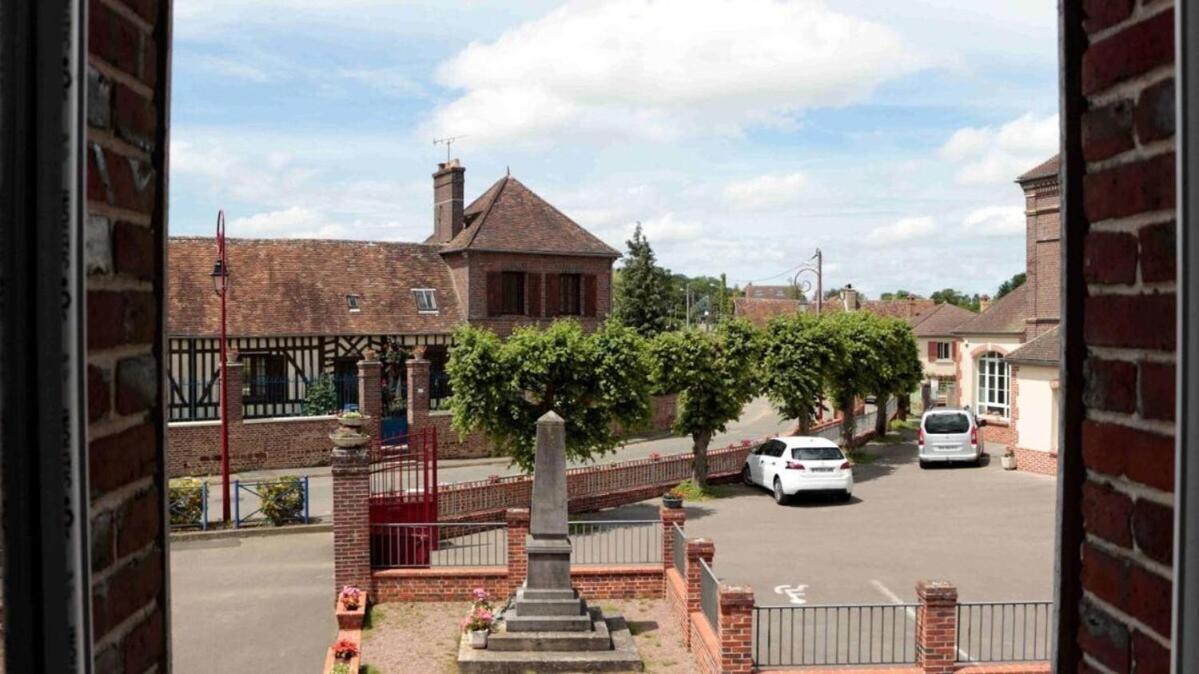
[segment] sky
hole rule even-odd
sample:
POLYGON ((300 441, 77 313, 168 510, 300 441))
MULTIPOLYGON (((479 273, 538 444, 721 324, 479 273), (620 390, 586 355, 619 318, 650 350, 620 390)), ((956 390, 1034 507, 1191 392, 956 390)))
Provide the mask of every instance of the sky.
POLYGON ((1025 268, 1023 197, 1013 179, 1057 152, 1056 4, 1051 0, 609 0, 499 2, 480 0, 176 0, 172 73, 170 227, 173 235, 212 235, 218 208, 226 209, 229 236, 421 241, 432 231, 432 173, 447 151, 434 138, 463 135, 451 148, 466 168, 467 202, 510 171, 512 175, 619 251, 640 221, 663 266, 688 275, 727 275, 731 284, 781 284, 820 247, 825 261, 825 288, 851 283, 871 296, 901 288, 924 294, 946 287, 983 294, 1025 268))

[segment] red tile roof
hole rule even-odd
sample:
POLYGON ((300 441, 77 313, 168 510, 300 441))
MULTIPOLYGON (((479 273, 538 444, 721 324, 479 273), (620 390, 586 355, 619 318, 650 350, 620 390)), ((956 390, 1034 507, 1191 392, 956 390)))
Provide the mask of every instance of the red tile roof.
POLYGON ((1060 167, 1060 154, 1054 156, 1018 177, 1016 182, 1021 183, 1034 180, 1058 176, 1060 167))
MULTIPOLYGON (((937 304, 931 300, 922 298, 911 298, 909 299, 881 300, 859 300, 858 310, 865 311, 886 317, 902 319, 913 325, 929 311, 933 309, 937 304)), ((827 313, 841 312, 846 310, 845 304, 842 298, 829 298, 824 301, 822 312, 827 313)))
POLYGON ((954 330, 954 334, 1023 334, 1026 328, 1026 320, 1029 316, 1030 284, 1025 283, 1003 297, 995 301, 984 311, 960 325, 954 330))
POLYGON ((952 336, 956 328, 965 322, 974 318, 977 314, 954 304, 942 303, 931 310, 921 315, 913 327, 915 335, 921 337, 952 336))
POLYGON ((1006 361, 1020 364, 1055 366, 1061 362, 1061 339, 1059 327, 1055 327, 1032 340, 1022 345, 1007 356, 1006 361))
POLYGON ((750 298, 763 299, 796 299, 794 295, 796 287, 788 285, 751 285, 745 287, 745 296, 750 298))
POLYGON ((764 327, 773 317, 797 313, 804 310, 804 303, 797 300, 781 299, 769 299, 749 297, 738 297, 734 300, 734 316, 745 318, 758 327, 764 327))
MULTIPOLYGON (((389 334, 434 334, 450 332, 462 319, 451 275, 436 246, 419 244, 329 240, 277 239, 228 239, 227 246, 232 288, 228 303, 228 334, 243 336, 389 334), (412 288, 435 288, 439 313, 422 315, 417 310, 412 288), (359 295, 360 311, 350 312, 347 305, 347 295, 359 295)), ((219 334, 219 301, 213 290, 210 276, 217 251, 213 238, 171 237, 168 246, 168 334, 175 336, 210 336, 219 334)))
POLYGON ((621 254, 583 228, 516 179, 509 176, 499 180, 464 210, 465 228, 442 248, 443 252, 471 250, 599 256, 615 258, 621 254))

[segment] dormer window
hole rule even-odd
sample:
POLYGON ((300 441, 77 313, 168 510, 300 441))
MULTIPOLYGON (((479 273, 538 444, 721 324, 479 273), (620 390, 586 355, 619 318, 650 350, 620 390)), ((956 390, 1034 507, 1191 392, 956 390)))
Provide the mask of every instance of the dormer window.
POLYGON ((360 296, 356 294, 350 294, 346 296, 346 300, 348 309, 351 313, 357 313, 361 311, 360 304, 360 296))
POLYGON ((418 313, 438 313, 438 307, 435 293, 435 289, 412 289, 418 310, 418 313))

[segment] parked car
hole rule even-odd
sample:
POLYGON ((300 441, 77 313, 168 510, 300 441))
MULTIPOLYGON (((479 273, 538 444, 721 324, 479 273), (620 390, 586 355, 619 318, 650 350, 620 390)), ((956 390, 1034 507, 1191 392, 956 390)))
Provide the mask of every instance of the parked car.
POLYGON ((750 452, 742 472, 742 478, 745 484, 765 487, 770 489, 777 503, 784 504, 795 494, 802 491, 837 491, 843 500, 847 500, 852 496, 853 482, 852 465, 838 446, 830 440, 818 437, 790 436, 769 440, 750 452))
POLYGON ((922 416, 917 437, 919 462, 923 469, 933 462, 952 462, 967 461, 977 465, 981 462, 982 454, 979 441, 978 430, 986 421, 977 421, 974 415, 968 410, 949 408, 935 408, 925 412, 922 416))

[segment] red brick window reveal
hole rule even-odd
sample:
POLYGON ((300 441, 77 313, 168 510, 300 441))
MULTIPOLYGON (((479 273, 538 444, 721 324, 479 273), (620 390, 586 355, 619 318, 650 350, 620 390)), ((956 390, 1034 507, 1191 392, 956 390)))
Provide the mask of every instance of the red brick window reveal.
POLYGON ((582 277, 578 274, 560 274, 558 285, 559 290, 558 305, 558 315, 572 315, 577 316, 582 314, 582 277))

